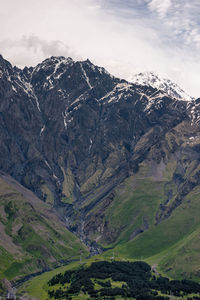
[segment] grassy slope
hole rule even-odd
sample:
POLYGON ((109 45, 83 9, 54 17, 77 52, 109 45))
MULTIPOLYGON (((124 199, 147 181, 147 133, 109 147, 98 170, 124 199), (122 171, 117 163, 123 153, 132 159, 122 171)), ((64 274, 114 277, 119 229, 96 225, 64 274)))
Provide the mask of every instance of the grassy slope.
MULTIPOLYGON (((114 254, 122 258, 127 258, 146 259, 153 264, 158 263, 159 270, 174 278, 192 278, 199 281, 200 273, 200 256, 199 258, 200 242, 199 236, 200 230, 200 217, 199 219, 200 203, 199 199, 200 191, 199 185, 189 194, 183 200, 181 205, 174 211, 170 217, 158 225, 155 225, 155 215, 160 203, 164 203, 166 196, 166 190, 173 190, 173 198, 176 194, 177 188, 171 181, 176 165, 176 161, 171 160, 164 168, 160 166, 152 171, 150 166, 143 164, 137 176, 127 179, 123 185, 119 186, 115 191, 116 196, 111 206, 106 212, 105 220, 109 220, 109 228, 121 229, 121 233, 116 241, 108 245, 108 247, 115 247, 114 254), (144 228, 144 219, 148 221, 149 228, 144 232, 131 239, 131 233, 138 228, 144 228)), ((109 250, 105 256, 109 257, 113 255, 113 250, 109 250)), ((106 247, 103 238, 101 242, 106 247)))
POLYGON ((179 226, 179 234, 182 237, 178 239, 178 242, 174 243, 172 247, 162 252, 154 258, 159 262, 160 268, 163 271, 168 275, 174 278, 192 278, 196 280, 200 281, 200 255, 199 257, 200 249, 200 238, 199 212, 200 208, 199 195, 200 188, 197 187, 186 197, 182 206, 177 214, 173 214, 172 218, 172 222, 176 222, 174 220, 179 217, 179 221, 176 226, 179 226), (178 216, 178 213, 182 215, 178 216))
POLYGON ((156 213, 158 211, 160 203, 164 202, 166 198, 165 194, 166 190, 166 184, 168 184, 167 188, 173 190, 174 194, 177 189, 169 184, 175 167, 175 161, 170 161, 167 166, 159 165, 156 170, 151 165, 143 164, 140 165, 140 170, 138 174, 127 179, 119 186, 115 190, 115 196, 114 200, 105 212, 105 219, 108 223, 109 229, 112 233, 113 229, 120 234, 111 244, 104 240, 104 236, 101 237, 100 242, 104 247, 108 246, 109 247, 114 246, 121 243, 128 242, 134 232, 138 229, 146 230, 154 225, 156 213))
POLYGON ((156 210, 158 209, 163 188, 163 182, 155 183, 148 179, 138 180, 136 181, 136 185, 134 189, 134 194, 131 190, 131 180, 126 181, 127 187, 123 193, 123 195, 119 193, 116 197, 114 202, 110 207, 106 214, 106 220, 109 220, 110 227, 112 227, 120 229, 124 229, 118 239, 114 244, 123 242, 124 241, 128 241, 132 233, 138 228, 143 228, 145 220, 148 222, 148 226, 152 226, 154 219, 156 210))
POLYGON ((51 208, 36 197, 29 191, 18 184, 9 177, 0 177, 0 227, 1 231, 0 248, 0 279, 4 278, 11 279, 41 270, 48 267, 52 268, 62 263, 63 260, 78 258, 81 250, 86 256, 87 250, 81 244, 78 239, 65 228, 63 223, 56 216, 51 208))
MULTIPOLYGON (((31 296, 41 300, 46 299, 48 299, 48 293, 47 295, 48 288, 49 288, 47 283, 51 278, 57 274, 62 273, 63 273, 67 270, 72 270, 77 268, 80 267, 80 262, 73 262, 68 265, 60 267, 36 277, 25 283, 19 288, 18 293, 22 295, 27 294, 31 296)), ((84 266, 89 266, 93 261, 102 260, 102 258, 100 257, 93 257, 84 261, 84 266)))
MULTIPOLYGON (((170 217, 158 225, 154 225, 147 231, 139 235, 134 239, 127 242, 127 240, 122 240, 120 244, 116 247, 114 252, 118 254, 120 257, 129 258, 145 259, 153 264, 158 262, 160 270, 173 278, 191 278, 199 280, 200 274, 200 259, 199 255, 200 247, 200 241, 199 237, 200 233, 200 224, 199 215, 200 207, 199 194, 200 188, 196 187, 183 201, 183 203, 174 211, 170 217)), ((108 251, 107 256, 112 255, 113 251, 108 251)))
POLYGON ((27 282, 18 290, 19 294, 25 294, 23 293, 30 295, 31 297, 35 297, 42 300, 48 298, 48 294, 47 293, 48 287, 47 282, 54 276, 59 273, 62 273, 69 269, 73 269, 77 267, 78 265, 78 263, 71 263, 70 265, 61 267, 56 269, 49 272, 47 272, 39 276, 38 276, 27 282))

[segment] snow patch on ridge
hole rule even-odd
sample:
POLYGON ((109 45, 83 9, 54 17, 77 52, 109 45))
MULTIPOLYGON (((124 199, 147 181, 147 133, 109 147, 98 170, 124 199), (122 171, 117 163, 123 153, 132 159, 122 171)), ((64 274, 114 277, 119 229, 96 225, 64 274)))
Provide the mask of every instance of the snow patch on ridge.
POLYGON ((198 124, 196 125, 200 125, 200 99, 196 99, 196 100, 189 102, 188 101, 187 108, 187 109, 189 113, 191 121, 191 125, 198 124))
POLYGON ((160 77, 155 73, 153 72, 143 72, 145 73, 140 73, 129 77, 128 81, 138 85, 146 86, 150 86, 164 92, 169 96, 174 98, 178 100, 189 101, 194 100, 194 98, 189 95, 182 89, 176 84, 171 81, 171 80, 160 77))
POLYGON ((88 84, 89 88, 92 89, 93 87, 91 85, 88 77, 85 70, 84 69, 82 64, 80 61, 80 66, 84 76, 87 84, 88 84))
MULTIPOLYGON (((41 113, 41 111, 38 99, 36 95, 35 94, 34 89, 31 83, 26 81, 26 79, 22 76, 18 75, 20 74, 18 72, 17 76, 14 77, 14 80, 12 80, 12 89, 17 95, 18 91, 17 87, 23 91, 23 92, 27 94, 29 98, 33 98, 34 99, 36 103, 37 108, 41 113)), ((10 76, 8 78, 9 81, 11 81, 10 76)))
POLYGON ((45 129, 45 125, 41 128, 40 135, 40 137, 45 129))
POLYGON ((125 100, 126 100, 126 98, 131 96, 131 89, 133 89, 133 85, 129 83, 125 82, 120 82, 115 86, 113 90, 112 90, 104 96, 97 101, 105 103, 119 102, 122 98, 125 100))
POLYGON ((46 79, 50 81, 50 85, 52 89, 53 85, 53 83, 52 79, 57 80, 62 76, 65 71, 65 69, 59 72, 59 67, 60 69, 61 65, 66 65, 70 62, 71 64, 72 60, 68 58, 62 58, 57 60, 54 66, 54 70, 53 73, 48 76, 47 77, 46 79))
POLYGON ((56 83, 65 72, 67 66, 72 64, 75 62, 70 58, 66 58, 62 56, 58 56, 60 57, 52 57, 45 60, 40 64, 37 65, 33 70, 33 74, 40 72, 42 69, 45 74, 48 74, 46 78, 45 82, 43 86, 45 89, 49 89, 50 90, 54 88, 56 84, 56 83))

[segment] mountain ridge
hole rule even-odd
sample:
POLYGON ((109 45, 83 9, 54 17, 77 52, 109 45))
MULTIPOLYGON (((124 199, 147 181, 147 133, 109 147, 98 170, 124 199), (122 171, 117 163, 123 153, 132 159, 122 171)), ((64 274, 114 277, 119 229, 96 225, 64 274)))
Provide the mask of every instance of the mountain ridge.
POLYGON ((142 73, 139 73, 129 77, 129 81, 136 84, 147 86, 151 86, 166 93, 168 95, 174 98, 181 99, 179 100, 191 101, 196 99, 194 98, 189 95, 181 88, 175 83, 168 79, 160 77, 157 73, 153 72, 146 72, 142 73))
MULTIPOLYGON (((37 195, 40 199, 54 208, 66 227, 90 247, 93 255, 102 249, 129 244, 141 238, 155 227, 160 228, 184 206, 185 200, 199 185, 199 140, 200 103, 199 99, 188 101, 171 97, 165 92, 150 86, 135 84, 114 77, 102 68, 93 65, 89 60, 77 62, 61 57, 51 57, 35 67, 21 70, 3 61, 4 74, 0 77, 0 154, 0 169, 14 178, 37 195)), ((177 235, 176 242, 185 235, 177 235)), ((184 226, 181 219, 180 226, 184 226)))

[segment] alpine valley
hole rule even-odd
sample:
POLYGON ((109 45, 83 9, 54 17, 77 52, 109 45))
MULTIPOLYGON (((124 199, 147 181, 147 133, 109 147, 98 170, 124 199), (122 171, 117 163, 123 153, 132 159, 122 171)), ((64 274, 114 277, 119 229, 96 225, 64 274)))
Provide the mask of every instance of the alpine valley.
POLYGON ((3 289, 7 280, 16 280, 30 274, 54 268, 72 260, 78 259, 80 254, 85 257, 98 254, 108 257, 113 255, 118 258, 144 260, 152 265, 156 264, 159 271, 171 278, 199 280, 200 276, 200 120, 200 100, 190 97, 169 80, 163 81, 153 74, 139 74, 129 82, 113 77, 104 68, 93 65, 90 61, 74 61, 70 58, 58 57, 51 57, 34 67, 19 69, 0 56, 0 238, 0 277, 3 289))

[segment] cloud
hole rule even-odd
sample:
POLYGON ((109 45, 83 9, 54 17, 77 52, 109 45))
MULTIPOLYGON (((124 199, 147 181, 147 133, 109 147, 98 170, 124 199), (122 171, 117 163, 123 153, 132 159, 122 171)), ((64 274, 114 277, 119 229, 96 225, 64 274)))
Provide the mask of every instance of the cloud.
POLYGON ((75 59, 81 59, 81 57, 78 57, 74 51, 67 45, 61 41, 57 40, 49 40, 51 41, 44 40, 34 35, 29 36, 24 36, 18 40, 13 40, 9 39, 0 41, 0 49, 6 53, 6 59, 13 61, 14 57, 14 64, 20 67, 24 67, 25 65, 32 66, 37 64, 38 62, 43 60, 48 57, 53 56, 59 56, 72 57, 75 59))
POLYGON ((170 34, 171 32, 171 38, 175 44, 180 46, 182 48, 189 46, 191 50, 196 50, 200 48, 200 42, 199 44, 200 36, 200 27, 199 20, 200 6, 200 2, 196 0, 191 0, 190 2, 186 0, 167 0, 161 1, 155 0, 151 0, 148 4, 148 9, 153 12, 157 13, 159 18, 162 18, 162 23, 160 23, 160 27, 157 28, 164 37, 166 30, 170 34), (165 31, 163 30, 165 27, 165 31))
POLYGON ((76 60, 89 58, 94 63, 103 66, 116 76, 127 78, 132 74, 145 71, 156 71, 163 76, 168 77, 178 83, 192 95, 199 96, 200 92, 199 84, 200 80, 200 24, 199 20, 200 8, 199 0, 152 0, 52 0, 20 0, 20 6, 18 1, 8 0, 2 3, 0 18, 0 50, 5 57, 13 63, 22 67, 26 65, 35 65, 47 57, 53 55, 70 56, 76 60))
POLYGON ((167 13, 172 4, 171 1, 172 0, 161 0, 163 1, 157 0, 151 0, 148 4, 149 9, 152 11, 153 11, 157 12, 160 17, 163 18, 167 13))
POLYGON ((161 1, 157 0, 137 0, 133 1, 125 0, 123 2, 126 9, 123 9, 122 1, 109 1, 113 5, 115 4, 114 14, 118 14, 121 23, 130 23, 134 29, 132 32, 136 38, 136 48, 138 45, 137 60, 134 64, 130 62, 129 66, 135 65, 135 71, 139 67, 141 71, 148 70, 154 70, 166 77, 169 77, 180 85, 193 96, 199 97, 200 91, 199 85, 200 79, 200 75, 199 71, 200 65, 200 24, 199 20, 200 8, 200 4, 199 0, 191 0, 190 2, 186 0, 165 0, 161 1), (126 17, 132 17, 131 20, 126 17), (126 10, 128 7, 128 15, 126 10), (141 29, 138 31, 138 26, 141 29))

